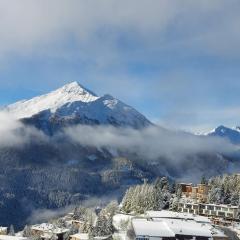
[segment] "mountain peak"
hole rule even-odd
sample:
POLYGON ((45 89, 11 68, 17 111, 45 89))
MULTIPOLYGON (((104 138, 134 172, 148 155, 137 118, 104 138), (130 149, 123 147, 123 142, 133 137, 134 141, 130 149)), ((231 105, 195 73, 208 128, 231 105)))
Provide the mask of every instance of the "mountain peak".
POLYGON ((89 94, 93 96, 97 97, 97 95, 88 89, 84 87, 79 83, 77 81, 73 81, 73 82, 68 83, 63 86, 55 91, 58 91, 59 90, 66 93, 71 93, 80 94, 82 95, 89 94))
POLYGON ((29 100, 25 100, 17 102, 8 106, 3 109, 10 113, 17 118, 27 118, 32 116, 40 112, 48 109, 52 112, 55 112, 59 108, 64 105, 68 103, 76 102, 77 101, 86 103, 94 101, 100 98, 94 93, 80 85, 78 82, 71 82, 47 94, 35 97, 29 100))
POLYGON ((94 93, 83 87, 77 82, 71 82, 47 94, 35 97, 29 100, 22 101, 6 106, 3 110, 9 113, 18 119, 24 119, 25 122, 32 123, 39 128, 50 134, 56 129, 60 128, 69 124, 110 124, 116 126, 129 126, 135 128, 142 128, 151 125, 151 122, 133 108, 108 94, 101 97, 99 97, 94 93))
POLYGON ((231 140, 229 141, 235 144, 239 144, 240 142, 240 130, 237 128, 229 128, 225 126, 221 125, 205 135, 212 136, 222 137, 229 140, 231 140))

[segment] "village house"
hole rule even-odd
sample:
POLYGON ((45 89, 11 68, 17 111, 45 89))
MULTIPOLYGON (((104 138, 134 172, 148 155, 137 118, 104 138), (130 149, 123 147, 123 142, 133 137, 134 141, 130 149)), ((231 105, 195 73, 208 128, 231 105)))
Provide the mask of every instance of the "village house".
POLYGON ((0 235, 7 235, 8 228, 6 227, 2 227, 1 225, 0 230, 0 235))
POLYGON ((179 212, 196 214, 211 217, 217 217, 225 219, 234 220, 240 219, 239 218, 239 209, 237 206, 225 205, 209 204, 199 203, 195 203, 180 201, 178 204, 178 210, 179 212))
POLYGON ((64 238, 64 233, 65 235, 68 231, 69 233, 69 229, 56 227, 55 225, 48 223, 44 223, 40 224, 31 226, 31 231, 33 235, 39 236, 43 239, 52 239, 54 235, 55 236, 57 240, 63 240, 64 238))

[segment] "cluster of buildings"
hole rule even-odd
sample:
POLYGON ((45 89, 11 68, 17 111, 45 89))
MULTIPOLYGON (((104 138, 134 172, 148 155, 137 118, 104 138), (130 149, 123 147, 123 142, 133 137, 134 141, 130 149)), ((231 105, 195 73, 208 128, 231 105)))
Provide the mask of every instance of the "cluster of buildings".
POLYGON ((208 203, 208 192, 209 190, 207 185, 205 184, 198 184, 197 186, 193 186, 193 184, 191 184, 181 183, 180 185, 182 194, 182 198, 180 200, 178 204, 178 212, 187 213, 206 216, 212 218, 216 223, 222 219, 228 220, 230 221, 235 220, 239 220, 239 207, 237 206, 228 205, 212 204, 208 203))
MULTIPOLYGON (((113 225, 118 235, 117 236, 124 240, 186 240, 228 240, 228 238, 223 231, 216 227, 216 224, 222 223, 219 219, 230 222, 233 228, 232 220, 239 220, 239 208, 236 206, 212 204, 208 203, 208 193, 209 189, 206 184, 199 184, 195 185, 191 184, 181 183, 181 197, 177 207, 177 212, 167 211, 148 211, 139 217, 123 214, 116 214, 113 218, 113 225), (132 227, 132 233, 129 237, 126 230, 121 230, 124 224, 125 229, 129 222, 132 227), (125 235, 121 232, 125 231, 125 235)), ((72 228, 79 229, 85 223, 81 220, 76 220, 73 213, 70 213, 60 219, 65 227, 60 227, 50 223, 44 223, 31 226, 30 229, 31 236, 35 236, 43 240, 62 240, 66 239, 73 240, 89 240, 89 235, 85 233, 70 234, 72 228)), ((27 240, 30 238, 25 238, 21 236, 7 236, 8 230, 6 227, 0 227, 0 240, 27 240)), ((91 238, 95 240, 108 240, 112 239, 112 236, 104 236, 91 238)), ((235 228, 240 230, 240 224, 239 224, 235 228)))
POLYGON ((207 217, 200 216, 196 216, 192 214, 172 212, 170 211, 148 211, 144 217, 138 218, 133 218, 132 221, 133 234, 132 239, 137 240, 176 240, 174 239, 182 240, 186 239, 193 240, 227 240, 228 238, 221 230, 213 226, 210 221, 207 217))

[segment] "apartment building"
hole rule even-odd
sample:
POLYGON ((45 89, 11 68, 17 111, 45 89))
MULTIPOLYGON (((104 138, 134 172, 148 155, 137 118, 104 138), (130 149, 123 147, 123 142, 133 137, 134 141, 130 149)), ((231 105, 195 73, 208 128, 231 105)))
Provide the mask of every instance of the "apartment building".
POLYGON ((194 199, 198 202, 202 202, 203 203, 207 202, 208 194, 209 187, 205 184, 198 184, 195 186, 191 183, 180 183, 179 185, 181 188, 182 193, 182 197, 194 199))
POLYGON ((178 211, 180 212, 196 214, 206 216, 218 217, 221 218, 233 220, 239 219, 239 209, 237 206, 225 205, 210 204, 198 203, 180 202, 178 205, 178 211))

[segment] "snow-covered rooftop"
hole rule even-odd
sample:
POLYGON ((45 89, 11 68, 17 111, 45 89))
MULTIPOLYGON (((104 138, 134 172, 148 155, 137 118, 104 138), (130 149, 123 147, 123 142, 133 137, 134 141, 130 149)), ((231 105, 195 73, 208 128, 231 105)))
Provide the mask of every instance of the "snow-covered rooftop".
POLYGON ((2 235, 0 235, 0 240, 27 240, 28 238, 16 236, 2 235))
POLYGON ((148 211, 145 216, 145 218, 136 218, 132 220, 132 224, 136 235, 141 236, 164 237, 169 236, 167 237, 172 237, 173 234, 176 235, 201 236, 211 238, 212 236, 221 237, 226 237, 223 232, 216 228, 212 226, 211 221, 206 217, 191 214, 187 213, 179 213, 170 211, 166 211, 148 211))
POLYGON ((203 216, 195 215, 188 213, 182 213, 170 211, 161 210, 163 211, 148 211, 146 212, 146 216, 152 218, 160 218, 181 219, 186 219, 193 220, 197 222, 205 223, 209 223, 212 222, 208 218, 203 216))
POLYGON ((154 221, 148 221, 145 219, 133 219, 132 222, 133 228, 136 235, 137 236, 143 236, 162 237, 175 237, 175 233, 171 230, 165 222, 161 221, 156 222, 154 221))
POLYGON ((210 225, 206 224, 199 223, 192 220, 178 219, 166 219, 162 220, 154 221, 156 222, 160 221, 158 222, 164 221, 173 232, 177 235, 185 235, 196 236, 211 237, 212 235, 210 229, 211 228, 210 225))
POLYGON ((54 224, 46 223, 41 223, 43 224, 34 225, 30 228, 33 230, 40 231, 46 233, 52 233, 57 234, 64 233, 69 231, 69 229, 64 228, 60 228, 53 225, 54 224))
POLYGON ((178 219, 169 219, 165 218, 167 219, 150 220, 144 219, 133 219, 132 222, 133 228, 137 236, 141 236, 162 237, 175 237, 175 234, 176 235, 199 236, 211 238, 213 234, 212 233, 212 226, 209 224, 205 224, 196 222, 192 220, 178 219))

